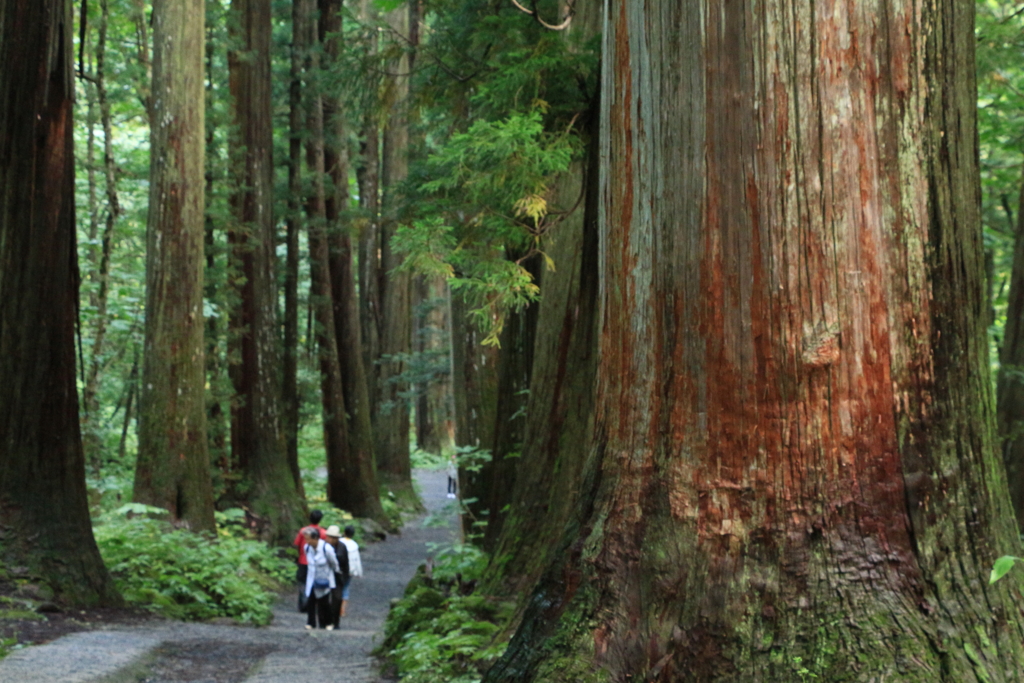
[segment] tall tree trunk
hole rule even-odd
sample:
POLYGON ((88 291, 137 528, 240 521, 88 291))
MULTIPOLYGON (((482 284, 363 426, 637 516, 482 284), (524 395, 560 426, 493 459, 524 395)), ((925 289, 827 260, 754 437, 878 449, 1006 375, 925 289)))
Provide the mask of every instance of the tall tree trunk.
POLYGON ((997 408, 998 430, 1011 498, 1019 528, 1024 529, 1024 373, 1024 279, 1024 211, 1024 185, 1022 185, 1019 201, 1014 252, 1004 334, 999 353, 1000 365, 997 386, 997 408))
MULTIPOLYGON (((381 480, 400 498, 413 501, 418 499, 412 487, 409 441, 409 405, 402 395, 407 388, 402 377, 407 365, 400 359, 411 352, 411 277, 408 271, 397 271, 403 258, 393 252, 390 242, 399 225, 402 200, 399 188, 408 175, 408 160, 409 54, 403 50, 400 56, 390 62, 386 89, 391 115, 384 132, 382 173, 383 193, 380 240, 380 279, 381 283, 380 355, 377 361, 378 400, 374 407, 374 428, 378 469, 381 480)), ((389 13, 387 20, 393 31, 404 39, 409 36, 409 3, 403 3, 389 13)))
POLYGON ((641 4, 610 0, 604 36, 600 248, 601 306, 594 430, 583 451, 592 453, 578 523, 569 522, 562 548, 530 600, 522 627, 486 681, 567 680, 595 675, 611 681, 779 681, 809 677, 832 681, 1017 681, 1024 660, 1019 580, 987 586, 991 558, 1020 549, 995 451, 982 300, 983 263, 978 214, 972 4, 948 0, 928 5, 892 0, 851 4, 718 2, 641 4))
POLYGON ((153 99, 151 138, 150 193, 147 238, 147 267, 145 347, 139 411, 139 447, 133 494, 134 500, 168 509, 174 518, 194 529, 214 529, 213 504, 206 430, 203 294, 204 188, 204 119, 203 66, 205 9, 202 0, 155 0, 153 8, 153 91, 161 94, 153 99))
POLYGON ((302 133, 303 129, 302 84, 302 67, 307 49, 301 0, 292 0, 292 42, 290 58, 289 111, 289 156, 286 231, 286 260, 284 280, 284 338, 283 351, 282 422, 285 438, 288 464, 300 496, 305 498, 298 458, 298 439, 300 403, 297 381, 298 357, 298 319, 299 241, 302 195, 302 133))
POLYGON ((416 281, 415 350, 421 357, 421 363, 433 363, 429 377, 418 385, 416 393, 415 427, 417 448, 432 453, 449 452, 454 446, 454 420, 451 375, 451 330, 449 318, 448 282, 442 277, 418 277, 416 281))
MULTIPOLYGON (((225 325, 219 310, 206 318, 205 326, 207 394, 207 432, 211 464, 224 475, 232 472, 231 457, 228 441, 230 429, 223 405, 231 396, 224 386, 225 358, 221 354, 221 339, 225 332, 225 325)), ((206 262, 204 277, 204 294, 206 301, 214 303, 224 310, 225 266, 218 267, 218 257, 223 255, 216 239, 215 208, 211 207, 215 189, 215 168, 219 163, 220 152, 215 130, 225 123, 207 115, 205 145, 206 162, 205 175, 205 192, 207 203, 204 221, 204 251, 206 262)), ((216 27, 223 18, 222 8, 218 0, 207 0, 207 35, 205 48, 206 86, 206 112, 212 112, 217 88, 217 73, 214 68, 215 53, 218 46, 216 27)))
POLYGON ((94 273, 98 286, 94 297, 95 319, 89 364, 83 391, 84 414, 83 423, 83 442, 88 460, 97 468, 102 460, 101 452, 102 446, 98 431, 99 405, 98 394, 106 331, 110 268, 114 227, 121 212, 117 187, 117 167, 113 153, 113 131, 111 107, 106 86, 106 48, 109 19, 109 2, 101 0, 101 13, 96 50, 95 84, 102 128, 104 136, 103 151, 103 162, 106 197, 106 212, 98 262, 94 273))
MULTIPOLYGON (((483 449, 489 451, 493 444, 497 417, 498 373, 499 349, 493 346, 481 344, 484 336, 469 317, 472 305, 465 300, 462 292, 456 291, 450 293, 452 362, 452 375, 456 446, 463 449, 483 449)), ((459 467, 460 497, 465 500, 475 498, 477 493, 484 489, 486 479, 482 469, 459 467)), ((462 518, 464 535, 474 536, 481 532, 479 525, 486 523, 486 518, 479 515, 483 504, 466 509, 462 518)))
MULTIPOLYGON (((370 401, 372 406, 378 406, 380 390, 377 380, 377 367, 375 363, 380 353, 381 296, 379 179, 380 175, 380 140, 377 116, 373 113, 377 102, 371 102, 363 123, 360 161, 357 171, 361 207, 364 217, 359 234, 359 247, 358 265, 359 269, 360 325, 362 336, 362 354, 370 401)), ((360 0, 360 20, 371 28, 367 40, 369 53, 374 56, 377 51, 376 13, 373 0, 360 0)))
POLYGON ((552 241, 545 248, 558 269, 542 273, 533 368, 526 410, 527 421, 507 518, 503 522, 493 557, 506 559, 490 569, 491 592, 518 596, 532 587, 552 558, 566 520, 573 516, 581 493, 581 480, 587 453, 578 446, 587 442, 594 401, 597 343, 598 250, 597 246, 598 166, 597 130, 591 132, 586 158, 559 185, 558 206, 570 207, 585 193, 583 209, 576 211, 554 228, 552 241))
POLYGON ((332 503, 358 517, 370 517, 382 523, 388 523, 379 500, 379 492, 371 463, 364 462, 353 447, 348 419, 334 310, 326 211, 327 199, 323 94, 319 78, 321 69, 317 22, 312 18, 315 7, 313 0, 303 0, 303 22, 307 27, 306 40, 310 47, 307 72, 312 83, 307 103, 309 108, 308 127, 307 162, 313 177, 312 189, 307 204, 312 291, 316 316, 316 330, 320 361, 324 435, 328 474, 327 495, 332 503))
MULTIPOLYGON (((378 491, 369 394, 363 361, 358 296, 355 284, 352 241, 346 214, 349 202, 349 159, 347 137, 341 100, 335 94, 323 98, 325 125, 330 132, 325 138, 325 163, 332 187, 325 206, 329 251, 329 267, 336 341, 342 373, 342 385, 346 410, 350 452, 348 469, 363 480, 365 490, 378 491)), ((342 23, 340 0, 320 0, 321 40, 325 41, 326 69, 340 69, 342 23)))
POLYGON ((52 587, 59 600, 77 604, 120 604, 120 599, 100 557, 90 523, 76 389, 74 339, 78 292, 74 196, 72 22, 69 4, 55 0, 11 0, 0 13, 0 71, 0 233, 0 388, 0 561, 13 578, 40 579, 52 587), (60 520, 60 533, 53 533, 55 520, 60 520))
POLYGON ((236 395, 232 405, 232 454, 244 478, 247 502, 268 525, 264 533, 277 542, 287 545, 295 528, 303 523, 302 507, 288 463, 280 412, 280 363, 277 322, 276 239, 273 211, 273 178, 270 50, 271 46, 271 0, 232 0, 232 22, 236 50, 229 53, 230 88, 234 104, 234 119, 238 138, 234 158, 236 190, 232 200, 237 226, 229 236, 233 249, 233 258, 244 280, 239 299, 240 328, 236 331, 240 351, 239 364, 231 372, 236 395))

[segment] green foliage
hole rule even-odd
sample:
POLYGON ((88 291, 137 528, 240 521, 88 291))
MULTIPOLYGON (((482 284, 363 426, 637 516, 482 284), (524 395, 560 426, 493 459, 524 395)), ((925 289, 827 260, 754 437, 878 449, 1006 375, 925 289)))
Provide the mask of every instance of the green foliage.
POLYGON ((1003 556, 996 560, 991 571, 989 579, 990 584, 996 583, 1011 570, 1017 561, 1022 561, 1017 557, 1008 555, 1003 556))
POLYGON ((452 681, 467 683, 479 681, 483 672, 502 654, 507 644, 505 640, 495 641, 501 626, 511 617, 513 606, 472 592, 487 565, 488 556, 476 546, 459 544, 439 551, 430 574, 424 566, 406 588, 405 596, 394 605, 385 623, 385 640, 378 652, 385 655, 396 667, 403 681, 415 683, 438 683, 452 681))
POLYGON ((577 142, 568 129, 557 133, 546 132, 540 105, 524 113, 513 113, 500 121, 476 120, 465 133, 455 133, 428 157, 421 172, 426 179, 419 186, 422 217, 398 228, 392 246, 406 257, 403 267, 423 274, 451 278, 451 287, 470 302, 472 319, 481 330, 488 332, 483 344, 497 345, 506 313, 518 311, 537 299, 540 291, 524 262, 542 251, 542 239, 551 227, 547 194, 558 175, 568 170, 577 142))
POLYGON ((991 327, 993 368, 998 368, 998 350, 1002 340, 1018 215, 1024 153, 1024 13, 1020 13, 1020 3, 1003 0, 977 0, 976 55, 978 86, 978 124, 985 251, 990 259, 990 287, 995 316, 991 327))
MULTIPOLYGON (((176 528, 154 516, 165 516, 167 511, 131 503, 100 518, 94 530, 101 554, 120 591, 129 602, 144 606, 169 617, 188 620, 202 620, 217 617, 230 617, 243 623, 266 624, 272 619, 271 607, 281 586, 291 579, 292 563, 282 559, 264 543, 237 537, 233 531, 225 529, 216 538, 176 528)), ((229 514, 226 519, 237 519, 237 514, 229 514)))

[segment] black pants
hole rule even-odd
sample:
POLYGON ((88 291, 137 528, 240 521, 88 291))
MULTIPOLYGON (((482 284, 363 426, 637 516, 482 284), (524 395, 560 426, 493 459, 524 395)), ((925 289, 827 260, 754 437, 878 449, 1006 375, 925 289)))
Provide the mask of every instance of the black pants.
POLYGON ((305 587, 308 570, 308 565, 297 565, 296 576, 296 580, 298 588, 298 612, 305 612, 305 587))
POLYGON ((315 591, 311 591, 307 605, 307 624, 313 627, 317 627, 317 621, 319 618, 319 627, 324 628, 328 625, 333 625, 334 621, 331 611, 332 603, 330 591, 321 598, 316 598, 315 591))
POLYGON ((457 484, 455 479, 449 476, 448 479, 448 493, 453 494, 457 493, 457 484))

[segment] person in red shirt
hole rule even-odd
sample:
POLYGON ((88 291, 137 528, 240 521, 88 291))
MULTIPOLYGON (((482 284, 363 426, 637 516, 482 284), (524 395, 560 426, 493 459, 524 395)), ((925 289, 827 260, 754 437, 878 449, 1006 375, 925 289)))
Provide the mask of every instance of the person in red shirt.
POLYGON ((308 569, 306 554, 304 551, 305 540, 304 535, 306 529, 313 528, 317 529, 321 539, 326 539, 326 531, 319 524, 323 517, 322 511, 315 509, 310 512, 309 519, 311 524, 300 529, 293 543, 298 551, 296 578, 299 590, 299 598, 298 603, 300 612, 305 612, 306 601, 305 598, 305 588, 307 579, 308 569))

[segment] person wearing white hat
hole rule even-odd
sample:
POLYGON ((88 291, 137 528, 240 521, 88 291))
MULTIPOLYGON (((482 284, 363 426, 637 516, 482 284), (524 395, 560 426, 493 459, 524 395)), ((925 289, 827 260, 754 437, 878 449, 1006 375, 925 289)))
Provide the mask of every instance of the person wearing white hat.
POLYGON ((343 585, 342 590, 342 596, 340 612, 340 616, 344 617, 346 613, 346 609, 349 598, 349 588, 351 583, 352 577, 363 577, 363 572, 358 543, 352 539, 355 530, 353 526, 347 525, 344 531, 344 537, 340 539, 341 543, 345 546, 348 552, 349 568, 349 576, 343 585))
POLYGON ((342 595, 343 589, 350 579, 350 572, 348 550, 345 544, 341 542, 341 531, 337 525, 330 525, 326 531, 326 541, 334 548, 337 560, 338 568, 335 574, 335 586, 331 591, 331 614, 334 627, 338 628, 343 604, 342 595))

